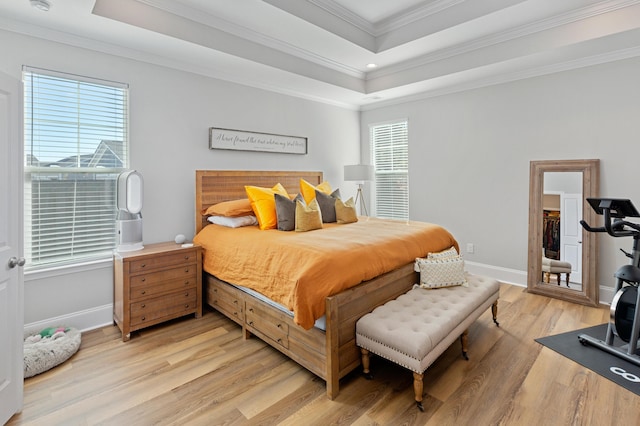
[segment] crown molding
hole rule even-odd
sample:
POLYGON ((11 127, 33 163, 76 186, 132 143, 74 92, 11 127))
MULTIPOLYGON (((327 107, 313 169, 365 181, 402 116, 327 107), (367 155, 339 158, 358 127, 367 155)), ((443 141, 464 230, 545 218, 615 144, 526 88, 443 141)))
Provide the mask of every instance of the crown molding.
POLYGON ((519 38, 549 30, 554 28, 612 12, 639 4, 640 0, 606 0, 593 5, 583 7, 572 11, 515 28, 492 34, 466 43, 462 43, 452 48, 447 48, 413 59, 366 73, 367 80, 388 76, 400 72, 427 65, 432 63, 492 46, 519 38))
POLYGON ((239 25, 192 8, 171 0, 136 0, 146 5, 181 17, 217 29, 240 39, 249 41, 272 48, 289 55, 293 58, 299 58, 350 76, 363 79, 365 75, 363 71, 350 67, 309 51, 265 35, 247 27, 239 25))
POLYGON ((432 90, 428 90, 415 94, 377 102, 361 106, 360 111, 368 111, 386 107, 458 93, 511 82, 583 68, 638 57, 640 57, 640 46, 638 47, 628 48, 563 62, 499 74, 488 77, 476 79, 466 82, 452 85, 438 89, 432 90))
POLYGON ((358 15, 342 6, 333 0, 306 0, 318 7, 319 7, 360 30, 365 32, 374 37, 378 37, 384 34, 398 29, 410 23, 420 20, 463 2, 465 0, 435 0, 423 5, 417 5, 397 13, 389 17, 376 22, 371 22, 358 15))

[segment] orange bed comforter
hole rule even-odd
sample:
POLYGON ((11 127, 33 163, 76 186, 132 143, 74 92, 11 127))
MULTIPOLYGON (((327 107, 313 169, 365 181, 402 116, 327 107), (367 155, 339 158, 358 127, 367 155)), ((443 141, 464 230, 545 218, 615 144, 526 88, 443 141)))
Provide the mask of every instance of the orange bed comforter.
POLYGON ((458 243, 447 230, 438 225, 413 221, 400 221, 361 217, 358 222, 349 224, 324 224, 322 229, 306 232, 286 232, 275 230, 259 230, 257 226, 230 228, 211 224, 202 229, 194 238, 194 242, 204 248, 203 268, 207 272, 224 281, 253 289, 293 311, 295 323, 309 330, 325 312, 325 298, 411 262, 417 257, 423 257, 430 252, 437 252, 453 246, 458 250, 458 243))

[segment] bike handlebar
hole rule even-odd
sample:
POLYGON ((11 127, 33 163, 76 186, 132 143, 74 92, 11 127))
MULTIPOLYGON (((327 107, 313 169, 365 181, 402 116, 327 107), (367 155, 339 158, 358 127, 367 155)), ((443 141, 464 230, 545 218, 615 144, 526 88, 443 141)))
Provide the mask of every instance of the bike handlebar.
POLYGON ((614 237, 621 237, 632 236, 636 238, 640 236, 640 224, 638 224, 620 219, 611 220, 610 209, 604 208, 603 213, 605 222, 604 227, 596 227, 594 228, 587 224, 584 220, 580 220, 580 223, 585 230, 589 232, 605 232, 614 237), (631 230, 625 228, 625 226, 632 228, 631 230))

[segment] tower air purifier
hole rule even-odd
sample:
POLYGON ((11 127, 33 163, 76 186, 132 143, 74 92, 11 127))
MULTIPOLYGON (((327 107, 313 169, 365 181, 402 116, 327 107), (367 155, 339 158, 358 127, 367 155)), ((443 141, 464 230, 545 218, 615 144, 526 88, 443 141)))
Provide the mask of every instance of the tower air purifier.
POLYGON ((117 181, 116 195, 117 199, 116 202, 118 211, 116 221, 116 231, 117 251, 123 252, 139 250, 143 248, 142 227, 142 217, 141 213, 143 200, 143 178, 136 170, 129 170, 119 174, 117 181))

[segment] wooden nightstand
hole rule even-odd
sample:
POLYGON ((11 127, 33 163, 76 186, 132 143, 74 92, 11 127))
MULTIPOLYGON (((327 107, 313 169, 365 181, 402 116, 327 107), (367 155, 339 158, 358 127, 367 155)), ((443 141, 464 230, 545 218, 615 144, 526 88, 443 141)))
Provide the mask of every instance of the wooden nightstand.
POLYGON ((201 247, 195 246, 185 248, 173 242, 146 245, 142 250, 127 252, 114 252, 114 321, 121 330, 123 341, 129 341, 131 332, 143 328, 186 315, 194 313, 197 319, 202 316, 202 276, 201 247))

